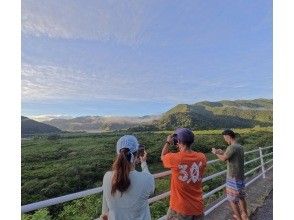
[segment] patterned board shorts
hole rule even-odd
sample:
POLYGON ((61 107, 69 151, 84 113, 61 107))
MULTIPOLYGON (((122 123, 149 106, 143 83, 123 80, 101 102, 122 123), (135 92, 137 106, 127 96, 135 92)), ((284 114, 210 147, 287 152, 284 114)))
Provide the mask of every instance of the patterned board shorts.
POLYGON ((204 220, 204 215, 201 215, 195 216, 196 215, 190 216, 180 214, 173 210, 169 207, 167 214, 167 218, 165 219, 170 220, 204 220))
POLYGON ((241 180, 231 179, 227 179, 226 184, 226 189, 227 199, 230 201, 234 202, 238 202, 240 199, 244 199, 245 197, 245 181, 241 180))

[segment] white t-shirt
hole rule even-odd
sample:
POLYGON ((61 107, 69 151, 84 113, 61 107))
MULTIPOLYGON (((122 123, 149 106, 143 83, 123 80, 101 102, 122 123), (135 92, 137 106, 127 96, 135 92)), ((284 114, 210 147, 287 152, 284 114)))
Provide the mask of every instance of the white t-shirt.
POLYGON ((111 171, 107 172, 104 176, 103 181, 103 195, 102 214, 108 213, 108 220, 151 220, 150 210, 148 202, 148 198, 154 193, 155 187, 155 183, 153 175, 149 171, 146 162, 141 164, 142 172, 139 172, 135 170, 131 171, 129 175, 130 181, 130 185, 127 191, 126 190, 121 196, 121 192, 116 192, 112 197, 111 192, 111 184, 113 172, 111 171))

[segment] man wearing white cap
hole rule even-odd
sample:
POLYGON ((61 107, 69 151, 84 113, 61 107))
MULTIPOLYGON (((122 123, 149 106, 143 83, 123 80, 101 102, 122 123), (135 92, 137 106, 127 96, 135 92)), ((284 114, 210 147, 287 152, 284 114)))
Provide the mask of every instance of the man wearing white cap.
POLYGON ((154 177, 149 171, 146 161, 147 153, 144 151, 144 156, 140 157, 142 172, 135 171, 135 165, 138 153, 139 144, 135 136, 131 135, 125 135, 118 140, 116 147, 117 157, 112 167, 112 171, 108 171, 104 176, 103 181, 103 195, 102 214, 101 218, 113 220, 129 220, 134 219, 147 220, 151 219, 150 210, 148 202, 148 198, 154 193, 155 185, 154 177))

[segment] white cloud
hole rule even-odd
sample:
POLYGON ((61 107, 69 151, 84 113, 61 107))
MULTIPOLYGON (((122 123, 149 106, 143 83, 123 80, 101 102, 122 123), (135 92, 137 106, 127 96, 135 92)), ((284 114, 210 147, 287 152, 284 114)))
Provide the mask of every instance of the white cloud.
POLYGON ((72 116, 60 115, 35 115, 31 116, 27 116, 32 119, 40 122, 53 120, 54 119, 70 119, 74 118, 72 116))
POLYGON ((135 0, 129 1, 100 1, 90 0, 92 1, 52 0, 48 1, 42 0, 22 0, 22 31, 24 35, 43 36, 51 38, 79 39, 94 40, 103 40, 101 41, 113 40, 129 44, 136 44, 140 42, 144 34, 144 29, 151 17, 147 15, 149 11, 150 1, 139 1, 135 0))
POLYGON ((118 70, 106 70, 93 73, 88 73, 81 71, 68 68, 49 65, 35 65, 23 63, 22 68, 22 102, 57 100, 114 100, 137 101, 151 101, 179 103, 188 102, 193 102, 197 96, 201 95, 209 83, 213 84, 214 89, 220 81, 214 80, 210 82, 206 77, 196 77, 192 78, 188 76, 181 77, 176 74, 161 74, 145 71, 129 72, 125 73, 118 70))
POLYGON ((23 100, 38 100, 54 98, 53 99, 65 98, 69 98, 74 96, 79 89, 78 85, 74 88, 73 86, 78 83, 83 84, 83 78, 84 74, 79 72, 66 69, 62 68, 58 68, 53 66, 35 66, 27 64, 22 64, 22 96, 23 100))
POLYGON ((147 100, 168 100, 177 99, 173 91, 168 92, 166 91, 167 85, 163 85, 167 80, 168 76, 159 76, 155 78, 154 75, 146 74, 127 74, 111 72, 86 73, 81 71, 73 70, 69 68, 64 68, 46 65, 33 65, 24 63, 22 66, 22 101, 29 101, 56 100, 88 100, 92 99, 113 100, 126 100, 130 101, 147 100), (156 78, 159 82, 155 82, 156 78))

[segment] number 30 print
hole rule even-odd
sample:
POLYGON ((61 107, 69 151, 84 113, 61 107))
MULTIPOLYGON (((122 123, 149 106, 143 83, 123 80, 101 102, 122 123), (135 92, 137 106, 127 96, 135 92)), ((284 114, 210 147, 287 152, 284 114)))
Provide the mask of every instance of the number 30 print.
POLYGON ((200 163, 198 164, 197 165, 195 161, 190 168, 189 170, 188 167, 189 169, 188 165, 184 164, 182 164, 178 165, 178 166, 180 170, 180 174, 182 175, 179 175, 178 179, 184 182, 190 183, 192 181, 194 183, 201 180, 200 173, 200 167, 202 166, 202 162, 198 162, 200 163))

